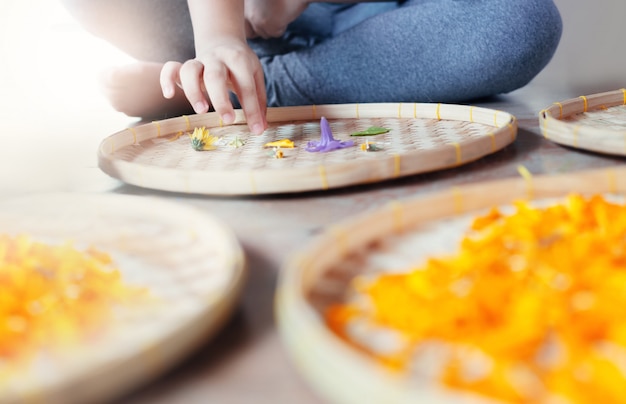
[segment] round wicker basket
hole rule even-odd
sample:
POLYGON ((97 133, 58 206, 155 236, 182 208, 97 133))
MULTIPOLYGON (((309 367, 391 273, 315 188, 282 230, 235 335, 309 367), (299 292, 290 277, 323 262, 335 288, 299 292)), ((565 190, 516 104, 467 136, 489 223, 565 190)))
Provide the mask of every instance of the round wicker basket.
POLYGON ((626 155, 626 89, 625 89, 579 97, 555 103, 540 112, 539 117, 541 130, 545 138, 557 143, 579 149, 614 155, 626 155))
POLYGON ((243 114, 238 109, 235 125, 223 126, 218 115, 211 113, 173 118, 126 129, 103 139, 98 151, 99 166, 107 174, 122 181, 142 187, 177 192, 223 195, 247 195, 314 191, 375 182, 462 165, 499 150, 514 141, 517 133, 517 122, 513 116, 505 112, 478 107, 444 104, 401 103, 397 104, 362 104, 328 105, 269 108, 267 115, 269 127, 261 136, 250 135, 243 114), (356 146, 324 153, 312 153, 305 150, 308 142, 320 139, 320 117, 327 117, 335 139, 354 141, 356 146), (207 127, 212 135, 221 139, 215 150, 199 152, 193 150, 187 134, 198 127, 207 127), (285 138, 293 140, 297 147, 281 149, 284 158, 276 158, 272 150, 264 148, 264 144, 285 138), (355 132, 362 131, 372 126, 388 128, 388 133, 364 137, 350 136, 355 132), (367 141, 375 143, 379 151, 367 152, 358 147, 367 141), (237 142, 240 147, 228 146, 237 142))
POLYGON ((450 390, 439 384, 405 373, 388 370, 366 354, 346 342, 326 325, 324 314, 329 305, 343 301, 350 282, 358 275, 371 274, 411 267, 417 263, 416 256, 450 253, 449 237, 460 237, 462 232, 446 234, 442 237, 434 228, 449 230, 449 222, 473 217, 491 207, 506 205, 521 199, 536 201, 563 197, 572 192, 584 194, 621 194, 626 192, 626 166, 583 172, 569 175, 526 177, 463 186, 405 201, 394 201, 383 207, 333 226, 292 256, 282 268, 275 304, 278 326, 288 352, 306 380, 329 402, 345 404, 391 402, 396 403, 480 403, 493 402, 481 396, 450 390))
POLYGON ((31 239, 55 245, 71 242, 78 249, 93 247, 110 255, 125 283, 147 289, 150 297, 149 301, 116 308, 114 319, 106 320, 96 335, 59 350, 55 347, 40 353, 24 367, 12 367, 10 363, 0 363, 0 403, 42 402, 56 404, 106 402, 161 374, 186 355, 203 344, 220 329, 237 303, 245 278, 245 257, 237 239, 227 227, 202 211, 153 198, 116 195, 78 194, 42 194, 0 201, 0 218, 4 235, 28 235, 31 239))

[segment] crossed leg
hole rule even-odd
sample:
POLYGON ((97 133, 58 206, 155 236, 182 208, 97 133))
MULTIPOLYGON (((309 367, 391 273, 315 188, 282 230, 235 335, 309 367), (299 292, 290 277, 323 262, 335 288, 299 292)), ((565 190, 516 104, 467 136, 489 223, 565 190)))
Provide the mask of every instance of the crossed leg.
POLYGON ((175 96, 171 99, 163 98, 159 80, 163 63, 139 61, 131 64, 108 68, 100 75, 99 82, 101 91, 114 109, 129 116, 147 118, 161 119, 188 114, 194 114, 193 109, 185 97, 183 91, 177 87, 175 96))
MULTIPOLYGON (((526 84, 548 63, 558 44, 562 26, 558 11, 551 0, 528 0, 524 2, 505 0, 406 0, 384 4, 397 9, 371 11, 382 3, 360 3, 348 8, 333 8, 325 3, 311 3, 333 12, 332 18, 304 18, 300 27, 310 25, 318 33, 327 29, 318 22, 331 20, 332 33, 319 35, 295 32, 293 36, 252 44, 264 67, 269 106, 362 102, 460 102, 512 91, 526 84)), ((185 0, 62 0, 79 11, 74 13, 90 31, 119 47, 142 62, 108 71, 102 78, 103 90, 114 107, 128 115, 146 117, 172 116, 192 112, 181 90, 173 100, 166 100, 161 94, 159 80, 161 65, 168 60, 184 61, 194 57, 192 29, 185 0)))
POLYGON ((172 100, 165 99, 162 95, 159 82, 161 66, 168 60, 184 61, 194 57, 194 46, 193 33, 186 0, 61 0, 66 8, 86 30, 112 44, 135 59, 136 63, 107 69, 100 75, 99 84, 102 92, 115 109, 128 115, 145 118, 165 118, 193 112, 181 89, 172 100))

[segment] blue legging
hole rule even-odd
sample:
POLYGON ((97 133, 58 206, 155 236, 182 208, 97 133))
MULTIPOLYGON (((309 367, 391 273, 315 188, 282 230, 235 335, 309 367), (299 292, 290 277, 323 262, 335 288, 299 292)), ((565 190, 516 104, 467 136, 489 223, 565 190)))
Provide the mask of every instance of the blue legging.
MULTIPOLYGON (((249 40, 250 45, 260 57, 264 69, 269 106, 365 102, 463 102, 509 92, 524 86, 545 67, 556 50, 562 31, 562 22, 558 11, 552 0, 407 0, 375 3, 368 2, 349 5, 329 3, 312 3, 299 18, 289 26, 283 37, 269 40, 249 40)), ((63 0, 67 7, 92 33, 103 38, 138 59, 148 61, 186 60, 194 57, 193 36, 186 0, 63 0)))

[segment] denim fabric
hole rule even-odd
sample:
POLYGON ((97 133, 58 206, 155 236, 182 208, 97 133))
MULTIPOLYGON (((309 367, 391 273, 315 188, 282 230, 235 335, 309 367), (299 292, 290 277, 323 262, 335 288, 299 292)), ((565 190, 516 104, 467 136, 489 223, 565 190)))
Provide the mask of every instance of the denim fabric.
POLYGON ((334 103, 371 102, 462 102, 512 91, 525 85, 545 67, 552 57, 558 45, 562 30, 562 23, 558 10, 551 0, 409 0, 405 2, 371 3, 360 3, 348 8, 336 10, 333 26, 333 35, 308 47, 292 52, 260 58, 265 70, 268 93, 268 104, 272 106, 334 103))
MULTIPOLYGON (((364 102, 462 102, 512 91, 525 85, 545 67, 556 50, 562 31, 562 22, 558 11, 552 0, 407 0, 356 4, 312 3, 304 13, 290 25, 282 38, 248 41, 260 58, 265 72, 269 106, 364 102)), ((139 59, 152 61, 183 60, 193 57, 193 36, 185 0, 63 0, 68 7, 91 32, 109 41, 139 59)))

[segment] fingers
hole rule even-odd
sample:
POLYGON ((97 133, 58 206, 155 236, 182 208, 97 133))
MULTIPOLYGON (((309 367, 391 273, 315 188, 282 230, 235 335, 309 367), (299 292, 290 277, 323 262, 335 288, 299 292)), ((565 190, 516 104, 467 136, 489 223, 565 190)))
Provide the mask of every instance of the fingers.
POLYGON ((203 78, 208 95, 215 110, 220 116, 225 124, 230 124, 234 122, 235 118, 234 111, 229 96, 229 74, 228 70, 224 64, 218 64, 220 65, 205 66, 203 78))
POLYGON ((260 65, 251 67, 253 74, 241 74, 244 73, 235 70, 231 72, 233 85, 246 116, 246 119, 253 134, 260 134, 267 128, 266 115, 266 96, 263 72, 260 65))
POLYGON ((169 99, 173 98, 175 94, 175 87, 178 86, 182 88, 186 97, 194 109, 195 113, 206 113, 209 109, 209 103, 204 92, 204 85, 202 79, 204 67, 202 63, 196 60, 189 60, 183 64, 171 61, 164 64, 161 70, 160 80, 163 96, 169 99))
POLYGON ((196 113, 206 113, 209 109, 209 103, 203 92, 204 85, 203 80, 204 65, 199 61, 194 59, 184 63, 180 69, 180 81, 186 97, 196 113))
POLYGON ((263 75, 263 69, 259 66, 253 77, 254 81, 253 86, 254 91, 246 92, 242 90, 241 102, 243 110, 246 111, 246 118, 250 126, 253 133, 259 135, 267 128, 267 121, 266 117, 267 107, 267 95, 265 92, 265 79, 263 75))
POLYGON ((165 63, 161 70, 160 77, 160 83, 163 95, 165 98, 170 99, 174 97, 175 91, 175 87, 180 81, 179 73, 182 66, 179 62, 170 61, 165 63))
POLYGON ((237 94, 251 131, 255 134, 260 134, 267 128, 266 113, 266 94, 263 70, 257 57, 252 53, 235 53, 219 58, 204 59, 205 63, 198 59, 190 60, 182 64, 177 62, 168 62, 162 67, 160 79, 163 95, 167 98, 172 98, 175 93, 175 87, 179 85, 196 113, 204 113, 208 111, 211 104, 225 124, 232 124, 235 120, 235 112, 230 99, 229 93, 231 89, 237 94))

